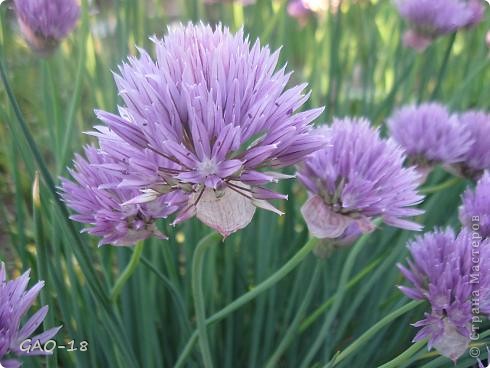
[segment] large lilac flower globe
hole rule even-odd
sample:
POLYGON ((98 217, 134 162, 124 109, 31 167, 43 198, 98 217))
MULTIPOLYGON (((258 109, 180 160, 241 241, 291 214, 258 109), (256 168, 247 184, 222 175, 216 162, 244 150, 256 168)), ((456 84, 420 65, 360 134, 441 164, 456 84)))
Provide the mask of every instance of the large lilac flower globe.
POLYGON ((226 27, 188 24, 170 27, 163 40, 153 38, 156 48, 156 59, 142 49, 139 57, 132 57, 120 67, 115 77, 117 86, 124 103, 117 114, 97 110, 97 116, 107 126, 98 133, 102 153, 114 158, 114 150, 118 156, 111 165, 111 170, 121 173, 119 187, 136 189, 141 194, 123 204, 147 204, 171 193, 188 198, 180 208, 174 224, 194 216, 226 236, 246 226, 251 220, 257 206, 281 213, 267 201, 275 199, 285 199, 285 195, 273 191, 264 186, 290 176, 281 173, 279 169, 295 164, 324 145, 323 137, 311 133, 313 120, 321 114, 322 108, 298 112, 310 95, 303 93, 305 84, 287 88, 291 73, 285 73, 285 67, 276 70, 279 52, 271 53, 268 47, 262 47, 257 40, 252 46, 241 30, 233 35, 226 27), (123 157, 128 150, 127 144, 141 157, 152 155, 162 160, 156 164, 146 164, 132 154, 123 157), (119 137, 119 144, 111 135, 119 137), (110 145, 102 143, 113 140, 110 145))
POLYGON ((415 239, 408 245, 411 256, 407 267, 399 265, 400 270, 411 285, 400 287, 401 291, 411 299, 420 300, 426 300, 430 303, 431 311, 425 315, 424 319, 413 325, 420 329, 413 341, 419 341, 427 338, 429 350, 433 347, 441 354, 455 361, 465 352, 469 345, 472 336, 471 325, 473 315, 490 315, 490 239, 484 240, 474 236, 471 230, 463 229, 457 237, 451 229, 428 233, 415 239))
POLYGON ((462 197, 462 204, 459 209, 459 217, 462 224, 467 228, 479 234, 483 238, 490 238, 490 173, 486 172, 483 176, 477 183, 475 189, 468 188, 464 193, 462 197))
POLYGON ((474 141, 469 130, 461 124, 456 115, 451 115, 444 105, 437 103, 424 103, 417 106, 413 105, 405 106, 395 111, 387 123, 391 135, 406 151, 410 164, 415 166, 425 177, 437 164, 449 165, 463 162, 470 148, 474 141))
POLYGON ((465 155, 463 162, 451 165, 451 169, 459 175, 472 179, 477 180, 482 176, 485 170, 490 170, 490 146, 488 143, 488 138, 490 134, 490 113, 479 110, 471 110, 459 115, 460 124, 469 132, 473 143, 465 155))
POLYGON ((420 225, 406 218, 420 214, 424 211, 413 207, 422 201, 423 197, 417 193, 418 182, 421 178, 414 168, 403 168, 405 157, 404 150, 391 139, 386 140, 381 138, 377 129, 372 128, 366 119, 346 119, 336 119, 330 127, 320 128, 317 133, 328 140, 323 149, 312 154, 299 167, 298 178, 309 192, 309 198, 302 208, 302 212, 311 234, 320 239, 352 238, 352 232, 364 233, 373 230, 372 220, 376 217, 380 217, 389 225, 410 230, 421 230, 420 225))

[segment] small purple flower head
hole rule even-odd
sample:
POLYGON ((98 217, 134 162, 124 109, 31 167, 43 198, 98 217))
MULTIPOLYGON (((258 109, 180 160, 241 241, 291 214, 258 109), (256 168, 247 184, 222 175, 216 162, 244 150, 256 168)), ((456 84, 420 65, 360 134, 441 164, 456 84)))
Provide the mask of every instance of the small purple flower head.
POLYGON ((120 67, 120 74, 115 76, 119 92, 126 106, 116 115, 98 111, 98 116, 112 131, 136 150, 151 152, 171 163, 158 165, 152 173, 141 173, 141 166, 129 162, 128 173, 135 178, 144 177, 144 181, 133 180, 134 187, 146 193, 151 190, 155 198, 171 191, 185 191, 188 195, 188 203, 180 210, 175 223, 180 222, 195 215, 203 222, 226 236, 244 227, 251 221, 257 206, 278 212, 267 200, 286 199, 285 195, 273 192, 263 186, 288 177, 275 171, 294 164, 323 145, 323 138, 311 133, 311 123, 324 109, 319 109, 297 112, 310 95, 302 93, 305 84, 286 89, 291 73, 286 73, 284 67, 276 71, 279 52, 271 53, 268 47, 262 47, 257 40, 252 47, 241 31, 234 35, 226 28, 218 26, 213 30, 209 25, 172 26, 163 40, 153 39, 156 46, 156 61, 142 49, 138 58, 134 57, 120 67), (264 171, 267 167, 274 171, 264 171))
POLYGON ((400 287, 401 291, 411 299, 420 300, 427 300, 431 305, 431 312, 426 314, 424 319, 413 325, 421 328, 413 340, 417 341, 428 338, 429 351, 433 346, 441 354, 455 361, 466 351, 470 341, 470 329, 473 313, 489 315, 490 311, 490 240, 483 240, 475 238, 471 232, 465 229, 456 237, 452 229, 447 229, 425 234, 417 238, 408 245, 412 260, 408 260, 408 267, 399 265, 400 270, 410 284, 410 287, 400 287), (479 303, 473 304, 476 299, 479 303), (471 310, 476 306, 477 310, 471 310))
POLYGON ((287 7, 288 14, 292 17, 297 19, 301 25, 307 24, 307 19, 310 15, 317 14, 323 14, 330 8, 335 12, 340 5, 340 1, 320 0, 290 0, 287 7))
POLYGON ((27 353, 21 350, 21 343, 26 339, 31 338, 33 343, 38 341, 41 345, 54 337, 62 326, 51 329, 33 337, 31 336, 43 322, 48 312, 48 306, 45 306, 40 309, 21 327, 21 321, 34 302, 44 285, 42 281, 38 282, 29 290, 26 289, 30 279, 28 271, 14 280, 7 281, 5 267, 1 262, 0 268, 0 365, 6 368, 16 368, 22 365, 20 361, 15 359, 23 355, 32 355, 39 354, 39 352, 27 353))
POLYGON ((464 0, 396 0, 396 5, 401 16, 408 21, 410 28, 404 36, 404 42, 409 46, 421 51, 427 47, 433 39, 446 34, 451 33, 463 27, 468 26, 474 16, 474 7, 464 0))
POLYGON ((305 6, 304 1, 302 0, 290 0, 287 7, 288 14, 292 17, 301 20, 303 20, 311 14, 311 10, 305 6))
POLYGON ((462 163, 452 165, 451 168, 458 174, 473 179, 478 179, 483 174, 484 170, 490 169, 490 146, 488 143, 488 138, 490 135, 490 114, 482 111, 473 110, 475 111, 469 111, 460 115, 459 118, 461 124, 470 134, 473 142, 466 154, 462 163))
POLYGON ((451 116, 446 107, 437 103, 427 103, 417 106, 406 106, 396 111, 388 121, 388 125, 391 135, 405 150, 409 159, 409 163, 415 165, 422 171, 429 170, 434 166, 438 164, 453 164, 463 161, 472 143, 471 134, 465 127, 460 124, 456 116, 451 116))
POLYGON ((62 39, 66 37, 74 28, 80 15, 80 6, 76 0, 14 0, 15 8, 20 28, 26 40, 34 51, 42 55, 48 55, 54 51, 62 39))
MULTIPOLYGON (((155 221, 159 218, 164 218, 178 209, 178 205, 170 201, 176 198, 175 194, 169 194, 149 203, 134 204, 126 203, 139 194, 138 190, 124 187, 128 183, 121 180, 124 170, 121 163, 114 159, 115 153, 111 156, 99 152, 93 147, 89 146, 85 148, 85 158, 77 155, 74 161, 74 168, 70 171, 73 181, 63 178, 61 188, 63 200, 77 213, 69 218, 73 220, 90 225, 85 231, 101 238, 99 245, 108 244, 119 246, 132 245, 153 235, 165 239, 164 235, 156 228, 155 221)), ((125 154, 131 154, 131 147, 126 147, 125 154)), ((114 140, 121 145, 116 148, 125 147, 124 142, 114 140)), ((151 166, 151 160, 145 162, 146 166, 151 166)), ((146 194, 152 198, 151 193, 146 194)))
POLYGON ((378 130, 371 127, 369 121, 362 119, 350 119, 335 120, 331 128, 320 128, 318 133, 327 137, 329 144, 322 150, 310 155, 299 168, 298 179, 308 190, 310 197, 301 209, 311 234, 318 238, 341 238, 349 237, 360 230, 364 233, 373 230, 372 219, 379 216, 389 225, 411 230, 420 230, 421 226, 404 218, 421 214, 423 211, 412 207, 422 202, 423 197, 416 192, 419 176, 413 168, 403 168, 405 157, 403 150, 391 139, 385 140, 380 137, 378 130))
POLYGON ((459 217, 461 222, 465 227, 478 233, 479 233, 482 238, 490 238, 490 173, 486 172, 478 182, 474 190, 469 188, 463 193, 462 204, 459 210, 459 217))

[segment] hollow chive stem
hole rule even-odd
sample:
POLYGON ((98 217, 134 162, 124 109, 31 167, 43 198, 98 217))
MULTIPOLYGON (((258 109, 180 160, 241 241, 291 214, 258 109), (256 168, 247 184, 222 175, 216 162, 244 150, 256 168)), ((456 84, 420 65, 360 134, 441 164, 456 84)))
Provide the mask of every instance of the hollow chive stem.
POLYGON ((140 262, 141 257, 144 245, 144 241, 139 241, 136 245, 130 260, 128 264, 123 272, 119 277, 114 285, 110 295, 111 300, 113 303, 117 301, 117 299, 121 292, 124 286, 132 275, 133 275, 136 269, 140 262))
MULTIPOLYGON (((318 243, 318 239, 312 238, 284 265, 272 275, 258 285, 253 289, 243 295, 210 317, 205 322, 206 326, 210 325, 226 317, 230 314, 258 296, 263 292, 274 286, 276 284, 286 276, 303 261, 304 258, 315 248, 318 243)), ((175 368, 182 367, 190 354, 195 343, 198 337, 198 333, 196 330, 189 339, 175 365, 175 368)))
MULTIPOLYGON (((340 354, 335 357, 332 367, 336 366, 338 364, 350 355, 354 353, 359 349, 367 342, 372 339, 375 334, 394 320, 406 313, 412 310, 421 304, 422 304, 422 301, 412 301, 389 314, 378 322, 364 333, 344 350, 340 354)), ((330 365, 332 363, 328 363, 324 368, 330 365)))
POLYGON ((204 257, 207 249, 218 242, 220 235, 217 233, 213 232, 202 239, 198 244, 194 252, 192 263, 192 292, 194 303, 194 307, 196 315, 197 324, 199 339, 199 343, 205 368, 212 368, 213 366, 211 351, 206 329, 205 306, 205 299, 202 285, 204 257))

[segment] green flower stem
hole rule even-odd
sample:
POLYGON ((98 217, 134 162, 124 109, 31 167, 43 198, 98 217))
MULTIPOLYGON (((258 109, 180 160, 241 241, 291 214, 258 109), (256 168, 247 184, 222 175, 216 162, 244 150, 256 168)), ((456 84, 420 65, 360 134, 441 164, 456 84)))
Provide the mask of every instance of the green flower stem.
POLYGON ((378 367, 379 368, 396 368, 400 367, 402 363, 404 363, 420 350, 423 346, 425 346, 427 342, 428 341, 424 340, 415 343, 409 348, 392 360, 378 367))
POLYGON ((420 192, 423 194, 430 194, 442 191, 443 190, 447 189, 461 182, 462 182, 463 179, 459 177, 454 177, 442 183, 432 186, 426 188, 422 188, 420 192))
POLYGON ((117 299, 126 283, 133 274, 139 264, 143 250, 144 242, 140 240, 136 245, 130 260, 123 273, 119 277, 116 282, 111 292, 110 297, 113 303, 117 301, 117 299))
POLYGON ((80 99, 82 83, 84 78, 84 68, 86 61, 86 42, 90 32, 89 23, 88 5, 87 0, 82 0, 82 20, 81 31, 78 42, 78 62, 73 93, 71 100, 69 104, 66 118, 64 126, 64 134, 61 145, 60 159, 58 163, 58 173, 61 173, 67 161, 70 147, 70 140, 72 137, 73 130, 75 123, 75 117, 76 109, 80 99))
MULTIPOLYGON (((325 321, 315 341, 308 352, 300 367, 304 368, 308 367, 316 354, 321 347, 326 341, 326 338, 332 324, 343 302, 344 297, 346 293, 348 280, 358 255, 364 247, 371 234, 370 233, 364 235, 359 239, 351 250, 343 267, 335 299, 331 308, 325 319, 325 321)), ((373 222, 377 225, 382 220, 378 219, 373 222)))
POLYGON ((451 36, 448 42, 448 45, 446 49, 443 61, 439 70, 436 85, 431 96, 431 100, 434 100, 438 98, 441 86, 445 76, 447 69, 449 60, 455 41, 457 33, 458 32, 454 32, 451 36))
POLYGON ((309 305, 312 297, 316 288, 324 261, 320 259, 317 262, 313 275, 303 300, 292 322, 278 346, 276 350, 272 355, 266 365, 266 368, 274 368, 277 364, 277 362, 299 332, 298 327, 303 317, 305 312, 309 305))
MULTIPOLYGON (((389 314, 378 322, 364 333, 337 356, 334 358, 333 367, 355 352, 359 349, 375 335, 379 331, 393 321, 402 315, 412 310, 421 304, 422 304, 422 301, 413 301, 398 309, 389 314)), ((327 364, 325 367, 329 365, 327 364)))
MULTIPOLYGON (((186 309, 185 304, 179 291, 173 283, 161 272, 142 254, 141 259, 142 264, 145 266, 158 277, 169 290, 175 302, 175 307, 184 312, 186 309)), ((188 319, 183 317, 181 313, 179 313, 179 318, 181 321, 182 328, 184 329, 186 334, 191 334, 191 329, 190 324, 188 319)))
MULTIPOLYGON (((312 238, 284 265, 281 268, 268 278, 259 284, 253 289, 243 295, 207 319, 205 322, 207 326, 217 322, 229 315, 231 313, 255 298, 263 292, 269 289, 286 276, 296 267, 300 264, 303 260, 315 247, 318 243, 318 239, 312 238)), ((188 342, 184 348, 174 368, 182 367, 185 361, 191 352, 194 345, 198 337, 198 333, 196 330, 191 336, 188 342)))
MULTIPOLYGON (((69 218, 69 214, 65 204, 58 195, 55 183, 41 154, 36 142, 31 134, 9 81, 7 77, 5 66, 3 61, 4 55, 3 47, 0 47, 0 78, 4 86, 9 101, 12 107, 22 133, 38 167, 41 175, 60 212, 60 221, 64 222, 75 243, 71 247, 81 267, 85 269, 93 269, 91 257, 77 230, 69 218)), ((111 334, 114 336, 114 340, 125 359, 135 367, 139 367, 132 349, 127 348, 126 336, 124 336, 122 322, 112 312, 109 299, 106 292, 101 283, 92 273, 86 272, 85 276, 90 289, 97 301, 103 307, 102 312, 107 319, 107 325, 111 334)))
MULTIPOLYGON (((333 303, 337 295, 335 294, 327 300, 319 307, 307 318, 303 321, 299 327, 299 332, 302 333, 307 329, 328 309, 333 303)), ((346 286, 348 290, 359 283, 364 277, 372 272, 381 262, 383 258, 378 258, 366 267, 354 277, 350 280, 346 286)))
POLYGON ((203 265, 204 257, 206 250, 220 240, 220 234, 213 232, 202 239, 198 244, 194 252, 192 263, 192 293, 194 301, 194 305, 196 316, 200 347, 205 368, 212 368, 213 365, 209 342, 206 329, 205 308, 205 302, 202 284, 203 265))

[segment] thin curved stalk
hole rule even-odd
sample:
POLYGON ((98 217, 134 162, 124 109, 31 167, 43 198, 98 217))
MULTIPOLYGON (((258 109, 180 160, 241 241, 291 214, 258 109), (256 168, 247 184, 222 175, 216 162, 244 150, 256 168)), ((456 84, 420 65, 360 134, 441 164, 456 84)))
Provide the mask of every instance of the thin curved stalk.
MULTIPOLYGON (((313 345, 308 352, 300 367, 305 368, 309 366, 309 365, 320 348, 325 342, 326 337, 335 318, 343 302, 344 297, 346 293, 348 280, 355 263, 357 257, 363 248, 368 239, 371 234, 364 234, 357 242, 351 250, 343 267, 337 291, 337 295, 331 309, 327 315, 324 323, 313 345)), ((379 219, 374 222, 379 223, 379 219)))
POLYGON ((379 368, 397 368, 401 366, 401 364, 405 362, 418 352, 422 347, 426 345, 427 341, 426 340, 422 340, 415 343, 409 348, 392 360, 378 367, 379 368))
POLYGON ((446 73, 450 56, 454 45, 457 33, 458 32, 454 32, 451 36, 448 42, 448 45, 446 49, 443 61, 439 70, 436 85, 431 96, 431 100, 437 99, 439 95, 440 89, 446 73))
MULTIPOLYGON (((312 238, 285 264, 277 271, 250 291, 246 293, 210 317, 205 322, 207 327, 208 326, 226 317, 231 313, 255 298, 263 292, 270 288, 285 277, 295 268, 300 264, 303 260, 315 247, 318 243, 318 239, 312 238)), ((198 336, 198 332, 196 330, 191 336, 188 342, 185 346, 175 366, 177 368, 182 366, 192 350, 193 346, 197 340, 198 336)))
MULTIPOLYGON (((299 332, 302 333, 307 329, 328 309, 333 303, 337 295, 336 293, 328 299, 320 306, 308 317, 303 321, 299 327, 299 332)), ((381 257, 375 260, 365 268, 349 281, 346 287, 349 290, 370 273, 381 263, 382 259, 381 257)))
MULTIPOLYGON (((382 319, 369 329, 357 339, 338 355, 335 358, 332 366, 336 365, 355 352, 359 349, 374 336, 377 332, 402 315, 412 310, 424 302, 421 301, 413 301, 392 312, 382 319)), ((325 367, 329 365, 327 364, 325 367)))
MULTIPOLYGON (((186 307, 181 295, 178 290, 172 282, 161 272, 144 256, 142 254, 141 259, 142 264, 145 266, 159 278, 168 288, 174 299, 177 308, 182 311, 186 311, 186 307)), ((179 318, 184 329, 186 334, 191 334, 191 329, 189 321, 179 313, 179 318)))
POLYGON ((133 253, 128 264, 123 272, 119 277, 114 285, 110 295, 111 300, 113 303, 117 301, 117 299, 121 292, 124 286, 132 275, 133 275, 136 270, 137 266, 139 265, 144 246, 144 241, 139 241, 136 245, 134 249, 133 253))
POLYGON ((423 188, 419 191, 423 194, 430 194, 442 191, 443 190, 447 189, 461 182, 462 182, 463 179, 459 177, 454 177, 442 183, 432 186, 424 188, 423 188))
POLYGON ((86 61, 86 48, 85 43, 89 34, 89 27, 88 8, 86 0, 83 0, 82 25, 78 45, 79 51, 77 68, 73 93, 72 97, 68 106, 68 110, 65 122, 65 129, 61 147, 61 152, 58 170, 60 174, 67 160, 69 148, 70 139, 72 135, 75 122, 75 116, 76 108, 80 98, 82 82, 84 75, 84 65, 86 61))
POLYGON ((200 347, 205 368, 212 368, 213 365, 209 342, 207 334, 205 314, 205 302, 202 284, 203 265, 204 257, 206 250, 216 243, 219 239, 219 234, 214 232, 201 239, 194 252, 192 263, 192 292, 196 316, 200 347))
POLYGON ((295 336, 299 335, 299 325, 304 314, 310 303, 318 282, 321 269, 324 261, 320 259, 317 262, 313 275, 303 300, 292 322, 278 346, 277 348, 270 358, 266 365, 266 368, 271 368, 275 367, 278 361, 282 355, 286 350, 293 340, 295 336))

